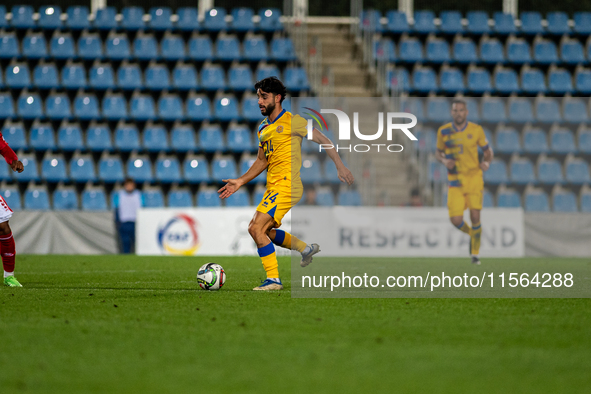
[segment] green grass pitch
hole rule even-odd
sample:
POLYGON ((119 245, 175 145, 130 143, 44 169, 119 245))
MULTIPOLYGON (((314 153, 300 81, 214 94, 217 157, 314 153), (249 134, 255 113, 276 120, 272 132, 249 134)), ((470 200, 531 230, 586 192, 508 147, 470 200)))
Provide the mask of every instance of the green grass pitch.
MULTIPOLYGON (((288 285, 284 291, 271 293, 250 291, 265 276, 258 257, 187 258, 120 256, 17 256, 17 278, 24 284, 24 289, 0 288, 0 393, 242 393, 268 391, 284 393, 358 393, 362 392, 441 393, 587 393, 591 384, 591 299, 291 299, 288 285), (198 268, 207 261, 221 263, 229 276, 225 287, 216 293, 199 290, 195 278, 198 268)), ((279 259, 284 281, 289 284, 289 258, 279 259)))

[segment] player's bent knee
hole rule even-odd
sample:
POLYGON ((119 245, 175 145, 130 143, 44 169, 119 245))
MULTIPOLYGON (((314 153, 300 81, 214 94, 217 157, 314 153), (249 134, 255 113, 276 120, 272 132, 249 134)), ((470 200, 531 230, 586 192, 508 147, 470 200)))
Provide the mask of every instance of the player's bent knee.
POLYGON ((458 227, 462 224, 463 220, 463 217, 459 216, 455 217, 450 217, 450 220, 453 225, 457 227, 458 227))

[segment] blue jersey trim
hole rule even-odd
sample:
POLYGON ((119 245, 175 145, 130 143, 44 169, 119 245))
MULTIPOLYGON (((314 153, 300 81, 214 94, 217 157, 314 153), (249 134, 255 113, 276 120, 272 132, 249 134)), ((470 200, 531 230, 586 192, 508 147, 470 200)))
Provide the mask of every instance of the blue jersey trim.
POLYGON ((266 118, 269 123, 267 123, 270 124, 274 124, 286 111, 287 110, 283 109, 282 110, 279 114, 275 119, 274 121, 270 122, 269 122, 269 118, 268 117, 266 118))

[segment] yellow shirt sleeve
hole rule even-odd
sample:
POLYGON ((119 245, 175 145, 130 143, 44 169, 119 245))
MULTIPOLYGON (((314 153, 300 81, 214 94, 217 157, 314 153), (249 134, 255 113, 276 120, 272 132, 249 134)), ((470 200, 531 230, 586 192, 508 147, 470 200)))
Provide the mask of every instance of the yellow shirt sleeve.
POLYGON ((437 132, 437 149, 443 151, 445 150, 445 144, 443 140, 441 132, 441 128, 439 128, 437 132))
POLYGON ((294 115, 291 120, 291 124, 292 134, 295 134, 304 137, 308 134, 307 127, 307 120, 298 115, 294 115))
POLYGON ((488 145, 488 143, 485 132, 481 126, 480 125, 478 131, 478 135, 477 142, 478 146, 483 147, 487 145, 488 145))

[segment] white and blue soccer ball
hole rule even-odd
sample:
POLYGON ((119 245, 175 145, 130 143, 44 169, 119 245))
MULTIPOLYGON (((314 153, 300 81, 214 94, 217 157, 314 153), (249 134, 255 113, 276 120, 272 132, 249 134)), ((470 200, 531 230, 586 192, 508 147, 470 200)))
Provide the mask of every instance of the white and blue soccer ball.
POLYGON ((205 263, 199 270, 197 276, 197 281, 200 287, 205 290, 219 290, 223 285, 225 283, 226 277, 225 271, 221 265, 213 263, 205 263))

